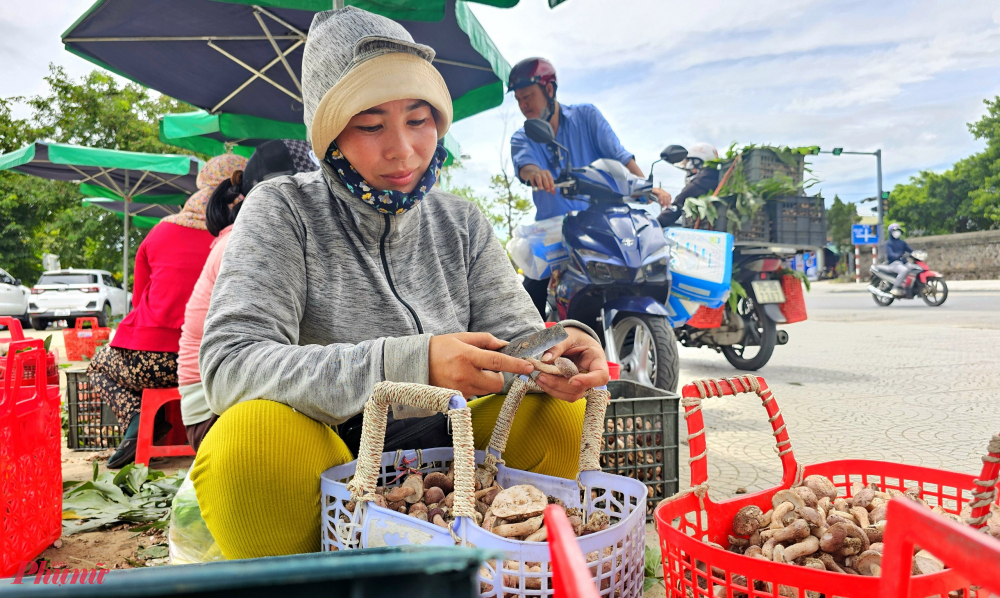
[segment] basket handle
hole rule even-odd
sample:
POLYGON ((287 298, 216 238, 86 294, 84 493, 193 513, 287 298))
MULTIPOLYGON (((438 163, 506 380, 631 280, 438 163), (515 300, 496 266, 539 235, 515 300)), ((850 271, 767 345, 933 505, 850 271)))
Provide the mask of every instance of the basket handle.
POLYGON ((990 507, 996 500, 998 492, 997 486, 1000 481, 1000 434, 992 436, 987 448, 987 454, 982 457, 983 467, 979 478, 972 481, 977 487, 972 493, 974 498, 970 502, 971 513, 967 521, 969 525, 979 529, 984 528, 990 516, 990 507))
POLYGON ((781 412, 772 393, 764 379, 753 375, 746 375, 734 378, 695 381, 683 387, 681 403, 685 410, 684 417, 687 423, 690 455, 691 486, 695 487, 707 481, 707 449, 704 422, 701 410, 701 404, 704 399, 712 397, 733 396, 743 393, 755 393, 761 400, 768 414, 776 442, 776 449, 781 460, 783 469, 782 486, 789 487, 801 481, 802 468, 796 461, 792 450, 791 443, 781 412))
POLYGON ((97 318, 76 318, 76 330, 83 330, 83 325, 88 322, 90 323, 90 328, 96 331, 98 327, 97 324, 97 318))
POLYGON ((0 417, 5 416, 13 410, 15 404, 19 404, 18 411, 25 413, 31 411, 35 408, 31 403, 40 404, 47 397, 46 390, 46 379, 44 375, 45 369, 46 354, 42 339, 29 339, 10 342, 6 358, 5 377, 3 381, 3 391, 0 395, 0 417), (24 364, 30 360, 35 360, 35 394, 32 398, 18 401, 22 383, 24 364), (30 404, 19 407, 30 400, 30 404))
MULTIPOLYGON (((604 388, 592 388, 585 392, 586 403, 579 458, 579 471, 600 470, 599 452, 601 447, 605 413, 610 401, 610 393, 604 388)), ((483 465, 491 473, 496 474, 496 465, 503 462, 501 458, 506 446, 515 415, 525 394, 533 385, 526 376, 518 376, 513 382, 503 403, 490 439, 483 465)))
POLYGON ((448 414, 452 425, 454 449, 454 491, 453 512, 455 516, 473 518, 475 513, 474 480, 475 457, 471 413, 464 398, 456 391, 432 386, 410 383, 380 382, 373 387, 371 398, 366 402, 363 414, 362 432, 355 476, 347 485, 355 502, 365 502, 373 499, 381 464, 389 404, 396 403, 448 414))

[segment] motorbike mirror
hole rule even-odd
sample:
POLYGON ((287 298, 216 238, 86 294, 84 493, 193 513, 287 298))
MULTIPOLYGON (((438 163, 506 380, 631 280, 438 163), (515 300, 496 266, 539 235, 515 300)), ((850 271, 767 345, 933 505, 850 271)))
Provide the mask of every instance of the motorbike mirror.
POLYGON ((530 140, 540 143, 552 143, 555 139, 555 134, 551 125, 548 121, 541 119, 530 119, 525 121, 524 126, 525 132, 530 140))
POLYGON ((672 164, 676 164, 682 161, 687 157, 688 153, 686 149, 679 145, 670 145, 660 152, 660 158, 665 161, 672 164))

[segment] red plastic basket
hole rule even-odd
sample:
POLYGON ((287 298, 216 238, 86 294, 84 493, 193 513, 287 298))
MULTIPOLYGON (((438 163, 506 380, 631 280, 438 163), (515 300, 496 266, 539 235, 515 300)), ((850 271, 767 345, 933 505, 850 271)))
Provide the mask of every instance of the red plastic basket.
POLYGON ((707 329, 721 326, 723 321, 723 313, 725 308, 725 304, 717 308, 709 308, 706 306, 699 307, 693 316, 687 321, 687 325, 697 328, 707 329))
POLYGON ((98 326, 97 319, 92 317, 76 318, 75 327, 63 330, 64 340, 68 361, 79 361, 93 358, 97 348, 98 342, 108 340, 110 335, 110 328, 98 326), (90 329, 83 328, 84 323, 90 323, 90 329))
POLYGON ((23 386, 23 369, 29 362, 39 369, 44 368, 45 354, 40 338, 12 342, 6 360, 6 370, 11 374, 4 380, 0 403, 0 495, 3 501, 0 513, 0 577, 7 577, 16 573, 19 563, 33 559, 60 536, 62 507, 61 438, 58 385, 47 385, 42 377, 35 378, 33 386, 23 386))
POLYGON ((908 597, 914 546, 918 542, 924 546, 933 546, 933 554, 979 587, 1000 596, 1000 541, 931 513, 919 505, 901 498, 894 498, 887 507, 887 523, 882 563, 885 574, 881 577, 879 596, 883 598, 904 598, 908 597))
MULTIPOLYGON (((5 325, 10 333, 10 338, 0 338, 0 344, 6 344, 13 341, 20 341, 25 339, 20 321, 15 318, 4 316, 0 318, 0 325, 5 325)), ((59 385, 59 374, 56 355, 54 351, 48 351, 46 355, 46 372, 47 384, 52 385, 59 385)), ((26 383, 32 384, 35 377, 35 368, 34 364, 25 364, 23 372, 23 378, 26 383)), ((0 360, 0 381, 4 380, 4 373, 6 368, 6 364, 4 360, 0 360)))
MULTIPOLYGON (((733 533, 732 520, 737 511, 745 506, 755 505, 766 511, 771 508, 771 498, 778 490, 791 487, 797 479, 814 474, 826 476, 836 485, 842 497, 850 497, 854 482, 874 483, 882 490, 903 490, 917 485, 925 501, 956 515, 980 488, 975 482, 975 476, 923 467, 868 460, 840 460, 801 466, 795 460, 787 430, 777 404, 765 381, 753 375, 733 379, 695 382, 684 387, 682 394, 689 434, 692 489, 663 501, 654 512, 661 545, 667 596, 674 598, 726 595, 731 598, 791 595, 805 598, 815 592, 846 598, 866 598, 879 596, 879 578, 849 575, 766 561, 715 548, 703 542, 708 540, 728 548, 728 535, 733 533), (717 502, 708 496, 705 428, 700 406, 703 398, 733 395, 755 391, 762 401, 773 430, 783 469, 782 481, 778 487, 717 502), (755 589, 755 582, 766 582, 759 585, 769 591, 755 589)), ((938 573, 913 577, 911 581, 912 596, 945 596, 951 591, 962 589, 970 596, 968 582, 956 571, 949 569, 938 573)), ((973 517, 984 514, 996 495, 972 511, 973 517)), ((988 463, 980 479, 994 481, 990 488, 995 488, 995 470, 991 477, 988 463)))
POLYGON ((780 304, 780 310, 785 317, 788 324, 807 320, 807 312, 802 287, 802 283, 797 277, 790 275, 785 275, 781 277, 781 284, 785 297, 785 302, 780 304))

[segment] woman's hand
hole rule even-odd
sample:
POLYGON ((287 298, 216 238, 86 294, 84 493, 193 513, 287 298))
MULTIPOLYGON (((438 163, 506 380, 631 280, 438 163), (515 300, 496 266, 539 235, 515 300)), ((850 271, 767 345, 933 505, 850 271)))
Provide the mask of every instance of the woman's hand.
POLYGON ((535 381, 543 390, 553 397, 570 402, 573 402, 583 397, 586 390, 607 384, 609 380, 609 372, 606 356, 602 347, 595 339, 581 329, 566 326, 568 338, 555 346, 546 353, 542 360, 547 362, 557 357, 565 357, 573 361, 579 369, 589 371, 577 375, 569 379, 556 375, 541 373, 535 381))
POLYGON ((508 344, 488 333, 465 332, 452 334, 432 336, 429 345, 429 383, 434 386, 459 391, 465 398, 502 392, 504 384, 503 376, 498 372, 508 372, 518 375, 531 373, 534 367, 526 361, 502 354, 497 351, 508 344))

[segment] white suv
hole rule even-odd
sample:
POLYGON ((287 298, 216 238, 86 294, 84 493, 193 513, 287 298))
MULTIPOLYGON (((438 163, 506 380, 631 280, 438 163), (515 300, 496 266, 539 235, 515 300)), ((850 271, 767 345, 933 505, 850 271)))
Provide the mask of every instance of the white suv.
POLYGON ((30 290, 26 287, 21 285, 21 281, 13 277, 8 273, 0 268, 0 316, 12 316, 20 319, 22 324, 27 325, 29 299, 30 295, 30 290))
POLYGON ((75 326, 76 317, 96 317, 99 326, 106 327, 111 317, 125 314, 127 300, 126 293, 108 271, 71 269, 44 272, 36 284, 31 290, 31 299, 28 311, 31 325, 36 330, 45 330, 51 321, 66 320, 70 327, 75 326))

